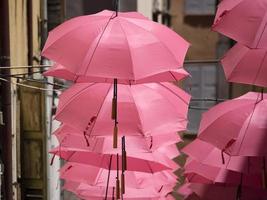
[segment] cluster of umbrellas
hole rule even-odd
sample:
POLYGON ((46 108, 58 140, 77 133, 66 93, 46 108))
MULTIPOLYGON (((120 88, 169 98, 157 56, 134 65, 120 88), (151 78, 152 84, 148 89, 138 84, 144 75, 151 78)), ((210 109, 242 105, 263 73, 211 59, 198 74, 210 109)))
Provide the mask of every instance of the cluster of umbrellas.
POLYGON ((65 181, 64 189, 72 192, 82 199, 140 199, 145 200, 172 199, 171 193, 177 181, 177 177, 172 173, 180 167, 172 159, 180 155, 175 144, 181 140, 177 132, 185 130, 187 125, 187 114, 190 96, 185 92, 175 85, 165 81, 178 81, 190 75, 182 67, 189 43, 167 27, 151 21, 139 13, 133 12, 124 13, 105 10, 96 14, 78 17, 65 22, 50 32, 41 55, 54 61, 55 65, 44 74, 46 75, 72 81, 74 84, 60 95, 55 119, 63 123, 54 133, 59 142, 59 146, 51 150, 51 153, 65 160, 66 164, 60 169, 60 178, 65 181))
POLYGON ((214 24, 212 29, 229 37, 238 43, 226 53, 222 60, 222 63, 227 79, 232 82, 249 84, 262 87, 262 92, 250 92, 237 98, 219 104, 211 109, 202 116, 202 120, 200 125, 198 138, 182 150, 189 156, 185 168, 185 175, 187 180, 186 184, 179 189, 179 192, 185 196, 185 199, 222 200, 263 200, 267 198, 267 192, 266 188, 267 180, 267 117, 266 113, 267 109, 267 95, 263 93, 264 87, 267 87, 267 64, 266 60, 267 50, 267 29, 266 25, 267 21, 267 0, 223 0, 219 5, 214 24))

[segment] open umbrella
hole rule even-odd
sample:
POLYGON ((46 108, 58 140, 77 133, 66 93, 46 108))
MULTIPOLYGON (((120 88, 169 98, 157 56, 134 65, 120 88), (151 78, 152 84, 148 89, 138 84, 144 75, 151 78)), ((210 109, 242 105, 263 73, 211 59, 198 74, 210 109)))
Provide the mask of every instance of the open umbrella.
MULTIPOLYGON (((60 178, 66 180, 76 182, 85 183, 92 186, 101 186, 106 187, 108 177, 110 177, 109 183, 109 187, 116 187, 116 178, 117 174, 113 171, 109 172, 108 170, 101 168, 80 164, 69 162, 63 166, 60 170, 60 178)), ((164 185, 172 183, 174 184, 177 182, 177 178, 172 172, 167 170, 168 171, 163 171, 152 174, 144 173, 143 172, 127 171, 125 173, 125 177, 127 181, 124 187, 133 188, 137 188, 160 187, 164 185)))
POLYGON ((230 49, 222 59, 221 62, 222 63, 227 80, 231 82, 243 83, 265 87, 267 87, 267 81, 266 77, 267 71, 267 50, 263 49, 251 49, 241 44, 237 43, 234 47, 230 49))
MULTIPOLYGON (((114 123, 110 118, 110 114, 112 110, 112 98, 113 92, 112 85, 107 83, 77 83, 61 95, 57 112, 55 118, 60 121, 79 130, 84 132, 87 137, 98 136, 107 136, 119 131, 122 135, 131 135, 144 136, 148 137, 153 135, 179 131, 186 129, 187 121, 187 114, 190 96, 176 86, 170 83, 163 83, 157 84, 155 83, 129 86, 127 85, 119 85, 118 87, 120 91, 118 98, 118 121, 114 123)), ((117 139, 115 136, 115 142, 117 139)))
POLYGON ((266 13, 267 9, 267 0, 222 0, 218 7, 218 10, 216 14, 215 21, 213 26, 213 30, 217 31, 223 34, 240 43, 252 48, 267 48, 267 31, 266 27, 267 17, 266 13))
POLYGON ((212 166, 204 164, 201 163, 195 160, 190 159, 185 166, 185 175, 187 178, 189 182, 196 183, 209 183, 207 180, 211 181, 211 183, 220 183, 225 185, 234 186, 240 186, 238 185, 246 186, 254 188, 262 188, 263 184, 262 183, 262 174, 245 174, 212 166), (202 178, 206 179, 208 179, 203 182, 202 178))
MULTIPOLYGON (((65 124, 63 124, 53 133, 57 138, 61 146, 70 147, 75 147, 79 148, 81 147, 89 149, 101 149, 100 152, 109 152, 112 141, 112 136, 98 137, 94 136, 90 137, 84 136, 84 133, 76 129, 65 124), (102 148, 99 147, 101 144, 102 148)), ((162 147, 166 150, 169 155, 176 152, 177 154, 177 148, 174 149, 171 145, 180 142, 181 140, 180 136, 175 132, 171 133, 168 133, 157 135, 147 137, 143 136, 127 136, 126 140, 127 150, 130 151, 143 152, 154 151, 160 148, 162 153, 162 147), (165 148, 164 148, 168 146, 174 150, 172 152, 165 148)), ((118 144, 118 148, 121 149, 121 144, 118 144)))
POLYGON ((263 126, 261 109, 266 110, 266 101, 267 95, 262 93, 250 92, 238 98, 224 102, 212 108, 207 112, 203 114, 199 130, 199 139, 209 142, 223 151, 227 150, 230 146, 234 144, 238 136, 243 129, 245 129, 245 134, 252 134, 247 131, 251 131, 250 126, 254 128, 253 132, 255 133, 254 135, 257 141, 265 138, 264 129, 262 129, 263 126))
MULTIPOLYGON (((139 198, 143 199, 148 198, 158 198, 163 197, 169 194, 172 190, 175 185, 176 184, 170 184, 168 185, 164 185, 160 187, 156 188, 151 187, 143 189, 139 189, 127 188, 127 192, 128 193, 124 194, 123 198, 139 198)), ((77 189, 78 190, 76 190, 79 196, 86 197, 90 197, 94 196, 99 197, 104 197, 105 195, 105 187, 95 187, 82 183, 81 183, 77 189)), ((109 191, 108 197, 112 197, 112 189, 111 187, 109 191)))
POLYGON ((182 153, 183 152, 188 155, 192 158, 204 164, 214 166, 221 168, 230 170, 246 174, 257 174, 262 173, 267 170, 267 165, 264 164, 267 160, 267 158, 265 157, 259 157, 237 156, 229 156, 228 154, 224 153, 219 149, 208 143, 198 139, 197 139, 182 149, 182 153))
MULTIPOLYGON (((122 170, 121 162, 122 164, 122 156, 117 156, 116 151, 113 155, 112 153, 108 154, 104 154, 92 152, 81 149, 66 147, 60 147, 60 146, 51 150, 50 153, 54 154, 67 161, 77 163, 85 164, 90 165, 107 169, 116 170, 122 170)), ((166 156, 159 153, 153 153, 127 152, 127 171, 137 171, 142 172, 153 173, 165 170, 173 170, 178 168, 178 164, 177 164, 166 156)))
MULTIPOLYGON (((86 76, 89 80, 101 82, 106 81, 113 82, 113 79, 117 79, 119 83, 131 84, 139 80, 146 82, 151 82, 151 77, 167 71, 170 75, 172 81, 184 77, 184 73, 180 74, 178 70, 177 75, 171 73, 183 65, 184 58, 188 48, 189 44, 175 32, 163 25, 151 21, 140 14, 135 12, 125 13, 109 11, 106 10, 93 15, 82 16, 74 18, 65 22, 50 32, 44 48, 42 52, 42 55, 62 65, 77 76, 76 79, 80 76, 86 76), (149 80, 144 81, 145 77, 149 80)), ((156 81, 171 81, 167 80, 159 79, 156 81)))
MULTIPOLYGON (((90 82, 94 81, 99 82, 110 82, 110 79, 104 78, 94 78, 81 75, 78 76, 70 71, 65 67, 57 63, 55 63, 52 67, 43 73, 44 76, 51 76, 56 78, 63 79, 75 82, 90 82)), ((133 84, 138 84, 152 82, 174 81, 178 81, 183 79, 190 75, 189 74, 186 70, 182 68, 178 68, 178 69, 167 71, 159 72, 155 75, 140 79, 137 80, 133 82, 129 82, 128 83, 133 84)), ((123 83, 127 83, 127 82, 120 82, 123 83)))

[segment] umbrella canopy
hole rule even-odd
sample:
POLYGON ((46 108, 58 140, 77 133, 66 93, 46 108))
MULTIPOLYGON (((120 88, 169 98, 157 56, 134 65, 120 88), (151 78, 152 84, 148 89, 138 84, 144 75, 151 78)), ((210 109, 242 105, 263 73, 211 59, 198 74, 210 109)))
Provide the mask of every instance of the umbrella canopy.
POLYGON ((240 43, 252 48, 267 48, 267 32, 266 25, 267 17, 266 13, 267 9, 267 0, 223 0, 219 5, 215 20, 213 27, 213 30, 217 31, 223 34, 240 43))
MULTIPOLYGON (((165 26, 149 20, 140 14, 135 12, 125 13, 118 12, 117 17, 115 12, 106 10, 96 14, 78 17, 72 19, 62 24, 50 32, 44 48, 42 52, 42 55, 62 65, 77 76, 85 76, 93 81, 103 81, 103 77, 107 81, 112 81, 117 78, 119 83, 130 83, 147 78, 149 83, 157 73, 169 72, 173 81, 177 77, 172 75, 172 71, 176 70, 183 65, 184 58, 190 44, 173 31, 165 26)), ((178 71, 177 79, 185 76, 183 72, 180 76, 178 71)), ((161 79, 157 81, 170 81, 161 79)))
POLYGON ((234 186, 239 186, 239 185, 251 187, 256 188, 262 188, 263 186, 262 178, 262 174, 255 174, 251 175, 245 174, 240 173, 212 166, 203 164, 195 160, 190 159, 185 166, 185 174, 189 182, 196 183, 209 183, 210 182, 206 180, 210 180, 212 184, 213 183, 220 183, 225 185, 234 186), (205 178, 204 182, 201 178, 205 178))
MULTIPOLYGON (((133 85, 135 86, 121 85, 118 86, 118 122, 119 132, 123 133, 123 135, 135 135, 148 136, 170 132, 174 132, 184 130, 186 129, 188 108, 190 97, 189 95, 175 85, 168 83, 150 83, 152 84, 133 85)), ((55 118, 60 121, 76 128, 81 131, 86 131, 86 136, 105 136, 113 134, 114 123, 110 116, 112 107, 112 99, 113 91, 112 84, 104 83, 77 83, 61 95, 57 112, 55 118)))
MULTIPOLYGON (((122 157, 118 155, 119 159, 119 166, 117 166, 117 162, 116 155, 112 154, 102 154, 74 148, 66 147, 58 147, 51 150, 50 153, 54 154, 67 161, 77 163, 85 164, 107 169, 111 168, 113 170, 117 170, 121 169, 121 161, 122 157)), ((178 168, 178 164, 177 164, 166 156, 159 153, 154 153, 127 152, 127 171, 137 171, 142 172, 153 173, 165 170, 174 170, 178 168)))
POLYGON ((259 145, 261 140, 265 138, 265 130, 263 124, 265 124, 263 117, 262 112, 266 110, 266 102, 267 94, 258 93, 254 92, 250 92, 238 98, 224 102, 210 109, 208 112, 204 113, 201 122, 199 132, 199 139, 209 142, 223 151, 227 150, 230 146, 234 144, 240 132, 245 131, 244 135, 248 135, 253 134, 259 145), (251 126, 253 130, 249 128, 251 126))
POLYGON ((265 165, 265 163, 267 159, 266 157, 258 157, 236 156, 230 156, 225 153, 224 153, 219 149, 208 143, 198 139, 196 139, 191 143, 181 150, 183 151, 183 152, 191 157, 196 160, 204 164, 226 169, 246 174, 257 174, 262 173, 264 168, 263 167, 265 166, 265 171, 267 171, 267 164, 265 165))
MULTIPOLYGON (((63 124, 53 133, 57 138, 61 146, 69 147, 78 148, 82 147, 88 149, 98 149, 102 152, 108 152, 110 149, 110 145, 112 142, 112 136, 98 137, 92 136, 94 137, 88 137, 84 136, 83 132, 76 129, 65 124, 63 124)), ((127 136, 126 141, 127 150, 130 151, 147 152, 151 152, 156 150, 161 149, 160 151, 165 151, 161 148, 163 148, 167 151, 168 155, 172 155, 176 156, 180 153, 176 151, 178 149, 173 147, 169 145, 171 145, 180 142, 181 140, 180 136, 174 132, 173 133, 169 133, 152 136, 148 137, 140 136, 127 136), (170 151, 170 147, 174 151, 170 151)), ((118 146, 118 149, 121 149, 121 142, 118 146)))
MULTIPOLYGON (((109 171, 105 169, 86 165, 69 162, 63 166, 60 170, 60 178, 70 181, 75 182, 85 183, 92 186, 101 186, 106 187, 107 183, 108 175, 109 171)), ((164 171, 151 174, 140 172, 129 171, 125 171, 125 177, 126 181, 125 183, 127 188, 137 188, 160 187, 163 185, 170 184, 170 183, 175 184, 177 181, 177 177, 170 171, 164 171)), ((116 187, 116 180, 117 172, 111 171, 110 174, 109 187, 116 187)))
POLYGON ((223 66, 226 77, 228 81, 233 82, 248 84, 260 86, 267 87, 267 81, 266 77, 267 71, 267 50, 263 49, 251 49, 243 45, 238 43, 233 48, 228 51, 221 61, 223 66))

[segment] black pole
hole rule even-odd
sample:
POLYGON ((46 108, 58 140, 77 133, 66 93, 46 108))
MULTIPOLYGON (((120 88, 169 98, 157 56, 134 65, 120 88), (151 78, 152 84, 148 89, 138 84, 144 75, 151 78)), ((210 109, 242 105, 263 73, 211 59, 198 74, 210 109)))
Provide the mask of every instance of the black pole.
POLYGON ((109 184, 110 176, 112 161, 112 157, 113 155, 110 156, 109 170, 108 174, 107 183, 105 195, 105 200, 107 200, 108 192, 109 184))

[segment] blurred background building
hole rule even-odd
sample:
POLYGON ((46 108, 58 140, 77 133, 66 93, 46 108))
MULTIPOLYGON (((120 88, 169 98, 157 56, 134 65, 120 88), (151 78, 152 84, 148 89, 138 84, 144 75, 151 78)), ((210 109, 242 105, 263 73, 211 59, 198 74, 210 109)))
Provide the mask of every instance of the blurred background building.
MULTIPOLYGON (((40 53, 49 31, 64 21, 76 16, 95 13, 104 9, 114 9, 114 0, 0 0, 0 111, 0 173, 1 199, 9 200, 13 199, 44 200, 74 199, 71 195, 61 191, 61 185, 57 174, 60 164, 60 160, 55 160, 53 166, 49 166, 51 158, 48 153, 49 149, 56 144, 55 138, 51 136, 51 131, 59 125, 51 119, 57 100, 57 93, 51 91, 54 87, 46 83, 52 83, 54 79, 41 77, 42 67, 24 67, 50 63, 40 57, 40 53), (18 66, 10 69, 6 66, 18 66), (36 91, 35 87, 44 89, 36 91), (26 84, 28 87, 21 86, 26 84)), ((228 85, 225 80, 223 72, 217 61, 233 43, 210 30, 218 2, 218 0, 121 0, 118 8, 122 11, 138 11, 153 20, 164 24, 170 27, 189 41, 192 45, 186 57, 186 68, 193 76, 181 84, 193 97, 190 108, 188 133, 184 134, 184 138, 190 140, 195 137, 198 127, 201 115, 207 109, 217 103, 219 99, 225 99, 234 97, 254 88, 243 85, 232 84, 228 85)))

